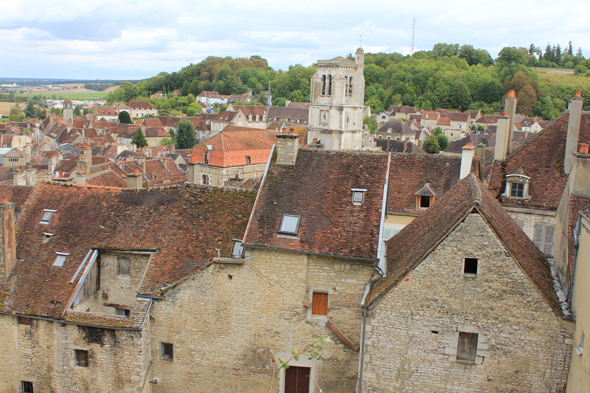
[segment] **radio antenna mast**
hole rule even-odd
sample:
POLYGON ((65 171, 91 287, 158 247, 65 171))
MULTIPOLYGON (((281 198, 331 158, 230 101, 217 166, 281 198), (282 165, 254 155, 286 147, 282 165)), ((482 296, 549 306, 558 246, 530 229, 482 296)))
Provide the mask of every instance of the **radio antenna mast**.
POLYGON ((412 35, 411 52, 412 56, 414 52, 414 45, 415 27, 415 16, 413 20, 412 35))

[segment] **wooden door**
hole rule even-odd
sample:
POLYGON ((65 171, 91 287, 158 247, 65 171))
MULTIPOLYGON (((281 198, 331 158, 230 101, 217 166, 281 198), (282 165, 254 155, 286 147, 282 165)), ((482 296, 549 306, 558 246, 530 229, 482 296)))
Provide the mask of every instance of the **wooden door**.
POLYGON ((310 373, 311 369, 308 367, 303 367, 291 366, 285 370, 285 386, 284 393, 309 393, 310 377, 310 373))

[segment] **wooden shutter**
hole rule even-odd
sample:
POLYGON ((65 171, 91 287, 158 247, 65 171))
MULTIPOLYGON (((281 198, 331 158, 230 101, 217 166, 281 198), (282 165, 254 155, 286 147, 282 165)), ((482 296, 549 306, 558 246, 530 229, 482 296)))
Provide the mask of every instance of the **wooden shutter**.
POLYGON ((125 258, 117 258, 118 265, 118 269, 117 274, 120 275, 129 276, 130 274, 130 260, 125 258))
POLYGON ((312 300, 312 314, 317 315, 327 315, 328 309, 328 294, 324 293, 314 292, 312 300))
POLYGON ((309 393, 310 373, 311 369, 308 367, 303 367, 291 366, 285 370, 285 386, 284 393, 309 393))
POLYGON ((459 332, 459 335, 457 349, 457 360, 461 360, 475 362, 475 358, 477 350, 478 335, 477 333, 473 333, 459 332))
POLYGON ((546 255, 551 256, 553 255, 553 249, 554 233, 555 229, 554 226, 547 225, 545 228, 544 241, 544 245, 542 250, 546 255))
POLYGON ((544 225, 540 224, 536 224, 538 225, 535 225, 534 234, 533 240, 535 245, 541 250, 543 249, 544 225))

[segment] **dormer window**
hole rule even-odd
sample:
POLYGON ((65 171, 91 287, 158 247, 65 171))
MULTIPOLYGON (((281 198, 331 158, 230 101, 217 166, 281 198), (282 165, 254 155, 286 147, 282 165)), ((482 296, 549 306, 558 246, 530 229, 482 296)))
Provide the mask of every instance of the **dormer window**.
POLYGON ((419 196, 418 200, 417 201, 417 207, 421 209, 425 209, 430 207, 432 202, 432 197, 430 196, 419 196))
POLYGON ((416 199, 416 209, 426 209, 430 207, 434 203, 435 195, 434 191, 430 187, 429 183, 427 183, 415 193, 416 199))
POLYGON ((524 183, 511 182, 510 185, 510 196, 514 198, 523 198, 524 196, 524 183))
POLYGON ((44 209, 44 213, 43 217, 40 222, 42 224, 49 224, 53 216, 57 211, 55 210, 44 209))
POLYGON ((301 215, 297 215, 283 214, 282 220, 280 225, 279 234, 294 235, 296 236, 298 233, 301 215))
POLYGON ((67 257, 70 254, 68 253, 64 253, 58 252, 56 253, 57 255, 56 259, 54 262, 53 266, 62 267, 65 262, 67 257))
POLYGON ((506 189, 504 195, 505 197, 515 199, 530 199, 529 192, 529 187, 530 177, 526 176, 523 169, 519 168, 515 173, 506 176, 506 189))
POLYGON ((242 258, 243 252, 242 239, 232 239, 234 243, 233 249, 232 252, 232 258, 242 258))
POLYGON ((355 205, 362 205, 364 201, 364 195, 367 190, 365 189, 351 189, 352 193, 352 204, 355 205))

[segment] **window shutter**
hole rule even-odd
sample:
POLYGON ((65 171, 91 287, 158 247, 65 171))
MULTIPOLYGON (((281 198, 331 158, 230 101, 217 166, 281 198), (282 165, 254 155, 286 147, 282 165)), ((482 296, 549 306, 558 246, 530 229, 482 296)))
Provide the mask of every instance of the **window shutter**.
POLYGON ((533 240, 535 245, 536 245, 541 251, 543 247, 544 227, 544 226, 538 223, 535 227, 533 240))
POLYGON ((555 229, 554 226, 549 226, 549 225, 545 227, 544 245, 543 252, 547 255, 553 256, 553 247, 554 233, 555 229))
POLYGON ((328 307, 328 293, 320 293, 314 292, 312 300, 312 314, 317 315, 327 315, 328 307))
POLYGON ((459 335, 457 349, 457 360, 461 360, 470 361, 474 362, 475 360, 477 349, 478 335, 477 333, 473 333, 459 332, 459 335))

